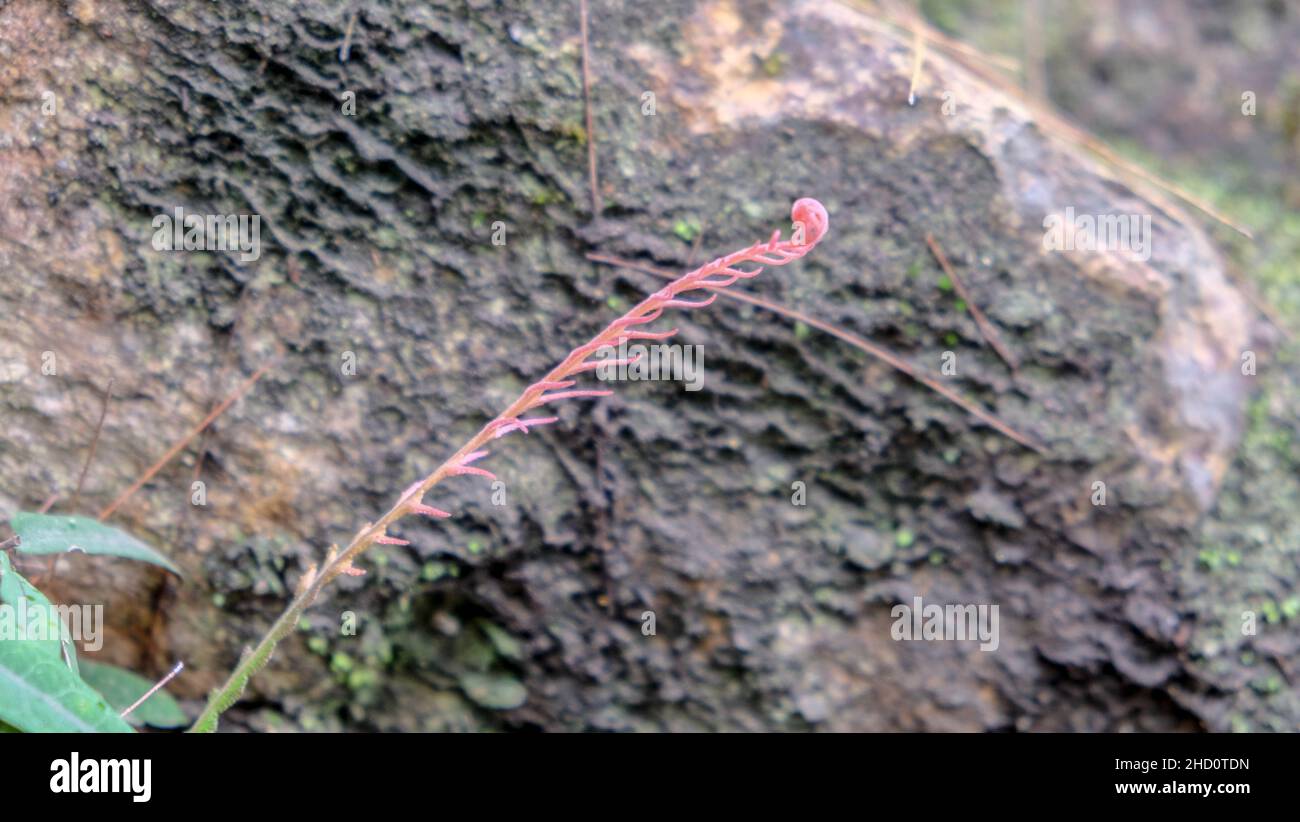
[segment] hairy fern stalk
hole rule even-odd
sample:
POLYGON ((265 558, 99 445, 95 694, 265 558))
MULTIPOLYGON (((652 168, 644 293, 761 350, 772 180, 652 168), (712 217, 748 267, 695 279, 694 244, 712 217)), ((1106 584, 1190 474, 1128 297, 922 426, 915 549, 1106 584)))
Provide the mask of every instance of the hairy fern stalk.
POLYGON ((567 356, 541 380, 528 387, 516 400, 428 476, 408 487, 391 509, 379 519, 362 527, 343 551, 332 545, 322 565, 309 567, 298 584, 292 602, 253 649, 247 650, 225 684, 213 692, 191 731, 206 732, 216 731, 218 716, 237 701, 251 677, 268 662, 277 644, 295 628, 302 614, 314 601, 325 586, 340 575, 358 576, 364 574, 353 562, 374 544, 404 545, 408 542, 386 534, 393 522, 412 514, 438 518, 451 517, 450 513, 424 504, 424 496, 445 478, 471 474, 495 480, 493 473, 472 464, 488 455, 482 446, 509 433, 555 422, 557 417, 526 417, 531 411, 561 400, 607 396, 612 391, 577 388, 577 377, 599 367, 633 363, 637 358, 626 360, 590 359, 598 351, 631 340, 665 340, 678 333, 676 328, 655 333, 642 327, 660 318, 665 310, 702 308, 711 304, 717 295, 695 300, 680 299, 683 293, 724 289, 741 280, 756 277, 767 265, 780 266, 802 257, 817 245, 828 231, 828 214, 816 199, 802 198, 792 206, 793 231, 790 240, 782 240, 778 230, 767 240, 715 260, 682 276, 653 293, 567 356))

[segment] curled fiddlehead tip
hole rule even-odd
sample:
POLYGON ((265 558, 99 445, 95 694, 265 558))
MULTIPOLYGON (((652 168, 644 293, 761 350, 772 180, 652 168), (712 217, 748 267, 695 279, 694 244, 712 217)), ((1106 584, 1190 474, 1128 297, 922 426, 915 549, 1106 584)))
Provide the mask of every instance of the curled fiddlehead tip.
POLYGON ((803 241, 804 246, 812 246, 818 243, 828 231, 829 219, 827 211, 819 201, 813 198, 801 198, 793 204, 791 213, 792 221, 804 228, 803 241))

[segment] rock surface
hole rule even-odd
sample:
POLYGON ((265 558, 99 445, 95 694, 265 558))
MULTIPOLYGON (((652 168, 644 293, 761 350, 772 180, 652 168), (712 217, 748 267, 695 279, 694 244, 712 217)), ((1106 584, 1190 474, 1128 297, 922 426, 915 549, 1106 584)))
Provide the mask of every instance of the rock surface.
POLYGON ((114 396, 81 507, 98 511, 254 369, 275 359, 271 373, 111 520, 156 544, 188 572, 183 583, 125 564, 75 557, 62 562, 55 594, 108 603, 109 657, 151 674, 185 658, 177 695, 200 699, 279 612, 301 569, 380 511, 550 366, 654 285, 654 279, 589 263, 591 249, 678 269, 767 237, 798 196, 817 196, 831 212, 831 236, 802 263, 766 272, 750 289, 889 347, 1044 445, 1037 455, 860 351, 752 307, 725 303, 672 320, 704 353, 704 391, 669 383, 627 383, 609 399, 562 408, 560 425, 503 441, 488 463, 505 482, 507 505, 495 505, 487 485, 459 479, 428 499, 457 517, 401 529, 413 546, 380 549, 318 605, 226 724, 256 728, 1091 730, 1226 728, 1234 698, 1231 672, 1209 673, 1187 648, 1199 614, 1186 606, 1179 573, 1241 439, 1249 384, 1238 369, 1255 321, 1196 223, 1051 134, 1012 98, 932 52, 910 107, 911 42, 860 11, 828 2, 594 3, 590 37, 602 217, 591 219, 577 19, 572 3, 537 3, 506 13, 487 3, 395 2, 357 14, 329 2, 223 6, 189 0, 53 4, 16 0, 0 10, 0 301, 4 314, 0 508, 33 509, 57 488, 67 508, 109 378, 114 396), (154 251, 152 218, 174 210, 261 215, 262 257, 154 251), (982 653, 973 642, 895 642, 891 609, 921 596, 926 603, 999 605, 999 649, 982 653), (1043 250, 1044 219, 1069 207, 1082 214, 1150 215, 1150 254, 1043 250), (1021 365, 1013 372, 985 341, 926 247, 930 232, 1021 365), (207 506, 189 504, 194 479, 206 482, 207 506), (55 352, 58 375, 41 374, 45 351, 55 352), (940 377, 945 351, 955 354, 956 375, 940 377), (55 93, 57 114, 42 114, 43 90, 55 93))

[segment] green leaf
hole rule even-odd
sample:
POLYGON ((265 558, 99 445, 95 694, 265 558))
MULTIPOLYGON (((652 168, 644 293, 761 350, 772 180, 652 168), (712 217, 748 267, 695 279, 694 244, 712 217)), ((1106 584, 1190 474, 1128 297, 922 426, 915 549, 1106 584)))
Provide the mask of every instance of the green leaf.
POLYGON ((59 658, 48 653, 47 643, 5 636, 0 639, 0 721, 26 732, 131 732, 131 727, 110 707, 105 699, 87 685, 59 658))
POLYGON ((522 650, 520 642, 503 629, 487 620, 483 619, 477 621, 478 626, 488 638, 500 656, 514 660, 522 660, 522 650))
MULTIPOLYGON (((85 682, 105 697, 114 710, 120 712, 130 706, 153 686, 152 682, 128 670, 107 664, 84 660, 81 665, 81 676, 85 682)), ((188 718, 172 696, 160 689, 124 719, 132 725, 145 724, 160 728, 174 728, 188 724, 188 718)))
POLYGON ((489 709, 502 710, 514 709, 525 703, 527 694, 524 686, 513 677, 506 674, 486 674, 469 672, 462 674, 459 678, 460 685, 470 699, 481 706, 489 709))
POLYGON ((25 554, 44 555, 80 551, 88 554, 117 556, 144 561, 160 566, 181 577, 181 572, 171 561, 144 543, 121 531, 86 517, 65 515, 50 515, 18 511, 10 518, 11 528, 22 538, 17 550, 25 554))
POLYGON ((70 631, 57 610, 43 593, 28 581, 11 566, 7 554, 0 550, 0 604, 11 606, 12 610, 0 613, 0 637, 37 643, 55 657, 61 658, 74 674, 79 673, 76 646, 70 631))

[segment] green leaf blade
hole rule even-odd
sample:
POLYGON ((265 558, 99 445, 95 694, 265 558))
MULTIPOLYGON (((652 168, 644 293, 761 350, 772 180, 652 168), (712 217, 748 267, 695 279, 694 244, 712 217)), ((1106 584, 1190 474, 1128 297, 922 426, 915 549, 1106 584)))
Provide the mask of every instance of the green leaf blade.
POLYGON ((79 669, 75 642, 59 611, 46 596, 13 568, 6 553, 0 552, 0 605, 9 606, 10 610, 0 612, 0 639, 20 640, 36 643, 54 656, 62 658, 75 675, 79 669))
POLYGON ((22 540, 17 550, 25 554, 46 555, 80 551, 92 555, 117 556, 146 562, 162 567, 178 576, 182 576, 178 567, 150 546, 124 532, 87 517, 18 512, 10 518, 11 527, 22 540))
POLYGON ((87 685, 60 659, 49 654, 39 641, 2 638, 0 642, 0 721, 26 732, 132 732, 131 728, 109 705, 106 700, 87 685))

